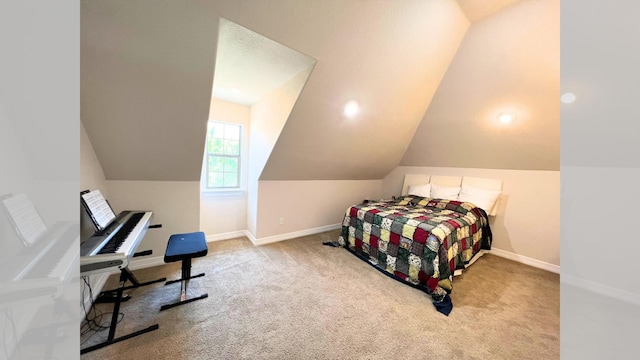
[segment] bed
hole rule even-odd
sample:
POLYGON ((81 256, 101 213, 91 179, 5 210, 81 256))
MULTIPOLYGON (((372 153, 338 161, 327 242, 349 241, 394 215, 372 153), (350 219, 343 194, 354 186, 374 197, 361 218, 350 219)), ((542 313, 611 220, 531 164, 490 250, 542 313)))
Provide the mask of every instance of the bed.
POLYGON ((346 210, 338 242, 342 246, 386 275, 430 294, 437 309, 448 315, 452 307, 449 295, 453 288, 453 275, 471 265, 484 251, 491 249, 492 236, 489 221, 490 213, 495 214, 502 184, 499 180, 442 176, 414 175, 406 174, 401 195, 388 200, 368 201, 350 207, 346 210), (486 195, 485 191, 499 194, 492 203, 483 203, 483 207, 492 207, 486 211, 474 203, 465 200, 472 199, 479 204, 483 201, 477 194, 486 195), (470 196, 469 189, 474 189, 476 198, 470 196), (466 197, 461 189, 467 189, 466 197), (453 194, 456 187, 458 192, 453 194))

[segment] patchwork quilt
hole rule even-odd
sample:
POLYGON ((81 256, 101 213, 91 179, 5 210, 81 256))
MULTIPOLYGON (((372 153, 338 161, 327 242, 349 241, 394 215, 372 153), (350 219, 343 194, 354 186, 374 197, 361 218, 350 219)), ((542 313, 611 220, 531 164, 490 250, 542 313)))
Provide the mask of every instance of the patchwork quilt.
POLYGON ((342 230, 338 240, 339 244, 388 275, 419 289, 431 295, 435 304, 449 300, 448 295, 452 290, 452 281, 454 270, 464 269, 475 255, 482 249, 490 250, 492 237, 486 212, 470 203, 450 200, 436 199, 408 195, 392 200, 369 202, 352 206, 347 210, 342 225, 342 230))

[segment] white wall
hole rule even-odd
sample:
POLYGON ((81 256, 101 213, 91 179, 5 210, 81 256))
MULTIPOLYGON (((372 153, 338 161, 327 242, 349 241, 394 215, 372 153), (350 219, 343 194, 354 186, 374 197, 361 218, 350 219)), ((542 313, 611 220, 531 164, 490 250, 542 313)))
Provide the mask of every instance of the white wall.
POLYGON ((80 190, 100 190, 104 197, 108 199, 108 191, 106 184, 105 175, 88 136, 82 123, 81 122, 80 133, 80 190))
MULTIPOLYGON (((163 257, 168 239, 171 234, 199 231, 200 207, 200 199, 199 182, 195 181, 131 181, 107 180, 110 202, 116 213, 126 210, 151 210, 154 214, 151 224, 162 224, 163 228, 155 229, 149 229, 138 247, 138 252, 150 249, 154 252, 150 257, 163 257)), ((136 260, 143 261, 149 257, 136 258, 136 260)))
MULTIPOLYGON (((106 183, 105 175, 86 131, 82 122, 80 122, 80 188, 78 192, 86 190, 99 190, 108 201, 109 199, 109 192, 106 183)), ((88 217, 83 218, 85 209, 80 209, 81 227, 81 241, 92 234, 96 230, 88 217)))
POLYGON ((249 162, 248 203, 247 222, 247 230, 255 236, 256 232, 258 213, 258 180, 278 138, 307 79, 312 70, 311 66, 299 73, 279 88, 266 96, 251 107, 251 124, 249 162))
MULTIPOLYGON (((80 124, 80 188, 78 192, 85 190, 100 190, 105 198, 109 199, 105 176, 101 165, 98 159, 82 122, 80 124)), ((84 214, 85 210, 80 208, 81 230, 81 241, 92 235, 96 230, 89 217, 84 214)), ((102 274, 95 274, 88 277, 88 281, 92 288, 94 297, 98 295, 102 286, 103 286, 109 275, 107 272, 102 274)), ((83 282, 81 282, 80 290, 81 296, 84 295, 82 301, 84 301, 86 309, 89 310, 89 291, 85 286, 83 282)), ((78 203, 80 201, 78 196, 78 203)))
POLYGON ((560 259, 560 171, 552 171, 486 169, 431 167, 419 167, 399 166, 387 175, 383 181, 382 197, 401 194, 403 180, 405 173, 458 176, 468 176, 503 180, 503 197, 497 216, 490 218, 490 224, 493 235, 493 249, 497 249, 497 254, 508 255, 503 252, 515 254, 512 258, 555 271, 559 271, 560 259))
MULTIPOLYGON (((198 231, 200 229, 199 222, 199 182, 195 181, 186 182, 174 181, 128 181, 106 180, 89 138, 81 126, 81 174, 80 179, 81 189, 100 189, 110 203, 116 213, 126 210, 151 210, 155 214, 151 224, 163 224, 161 229, 149 229, 138 247, 138 251, 150 249, 153 251, 152 257, 163 256, 165 251, 168 238, 172 234, 177 233, 198 231)), ((137 258, 136 261, 141 260, 146 258, 137 258)))
POLYGON ((269 242, 266 238, 294 232, 340 224, 348 207, 365 199, 380 199, 381 180, 320 180, 318 181, 259 181, 257 243, 269 242), (279 224, 280 218, 284 218, 284 224, 279 224))
MULTIPOLYGON (((251 108, 247 106, 232 103, 212 98, 209 120, 243 125, 242 151, 243 157, 241 161, 241 191, 227 192, 215 192, 201 193, 200 200, 200 229, 206 234, 209 239, 214 239, 222 234, 244 231, 247 227, 247 190, 249 166, 249 156, 251 108)), ((204 182, 204 164, 201 182, 204 182)))
MULTIPOLYGON (((199 200, 200 192, 199 182, 195 181, 188 182, 170 181, 122 181, 106 180, 102 167, 93 149, 92 143, 81 125, 80 140, 80 190, 88 189, 92 190, 99 189, 110 203, 116 213, 126 210, 152 210, 154 214, 151 224, 162 224, 163 228, 155 229, 149 229, 138 247, 137 251, 152 250, 152 255, 134 259, 133 265, 150 261, 150 265, 156 265, 162 262, 161 258, 164 254, 169 236, 176 233, 199 231, 199 200)), ((90 276, 89 279, 96 297, 110 273, 103 273, 90 276)), ((88 294, 86 290, 84 302, 88 303, 88 294)), ((91 223, 83 224, 83 228, 91 227, 91 223)))

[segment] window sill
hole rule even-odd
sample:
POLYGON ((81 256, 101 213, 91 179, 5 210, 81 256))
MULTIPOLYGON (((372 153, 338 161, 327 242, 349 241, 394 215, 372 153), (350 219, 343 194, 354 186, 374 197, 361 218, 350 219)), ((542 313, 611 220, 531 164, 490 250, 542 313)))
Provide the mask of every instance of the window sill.
POLYGON ((246 192, 246 190, 242 189, 218 189, 214 190, 201 190, 201 195, 204 196, 209 197, 236 196, 244 196, 246 192))

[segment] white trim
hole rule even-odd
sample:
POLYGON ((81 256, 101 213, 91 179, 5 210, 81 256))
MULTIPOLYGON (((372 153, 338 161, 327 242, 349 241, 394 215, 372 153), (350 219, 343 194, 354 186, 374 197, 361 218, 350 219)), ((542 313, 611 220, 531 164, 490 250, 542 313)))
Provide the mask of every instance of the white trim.
POLYGON ((488 253, 505 258, 534 267, 560 274, 560 266, 549 263, 539 260, 524 256, 500 249, 492 248, 488 253))
POLYGON ((338 223, 309 229, 276 235, 256 239, 251 233, 246 236, 251 240, 254 245, 258 246, 276 242, 290 239, 299 237, 312 235, 338 229, 342 227, 342 223, 338 223))
MULTIPOLYGON (((136 258, 132 259, 128 267, 131 270, 137 270, 156 266, 165 265, 164 259, 164 255, 161 256, 157 256, 140 258, 136 258)), ((118 273, 121 271, 116 269, 113 273, 118 273)))
MULTIPOLYGON (((257 238, 247 230, 241 230, 218 234, 206 235, 207 242, 213 242, 232 239, 245 236, 252 242, 254 246, 258 246, 299 237, 307 236, 334 230, 341 228, 342 223, 338 223, 314 228, 260 238, 257 238)), ((472 264, 483 255, 488 253, 505 258, 530 266, 538 268, 555 273, 560 273, 560 266, 549 263, 500 249, 493 248, 492 250, 482 250, 471 261, 470 265, 472 264)), ((136 270, 165 264, 163 256, 147 257, 132 260, 129 266, 130 270, 136 270)), ((107 275, 120 273, 117 269, 107 275)), ((100 286, 102 286, 106 280, 105 278, 100 286)), ((459 275, 458 273, 453 275, 459 275)))
MULTIPOLYGON (((156 266, 165 265, 164 258, 163 254, 162 256, 145 257, 137 258, 133 258, 129 264, 128 268, 132 271, 156 266)), ((241 231, 237 231, 212 235, 206 235, 207 242, 212 242, 231 239, 246 236, 248 237, 248 231, 244 230, 239 230, 241 231)), ((109 274, 119 274, 121 270, 117 269, 113 269, 109 274)))
POLYGON ((571 275, 561 274, 560 278, 560 282, 569 285, 591 292, 635 305, 640 305, 640 294, 633 293, 606 285, 581 278, 571 275))
POLYGON ((257 242, 257 240, 253 234, 249 231, 247 230, 245 235, 252 243, 255 246, 257 242))
POLYGON ((242 188, 220 188, 216 189, 201 189, 201 195, 207 197, 225 197, 223 196, 232 197, 242 197, 246 194, 246 190, 242 188))
MULTIPOLYGON (((159 256, 138 258, 133 258, 129 265, 129 270, 137 270, 156 266, 165 265, 164 259, 163 255, 159 256)), ((246 236, 248 232, 245 230, 236 231, 211 235, 206 235, 207 242, 212 242, 231 239, 246 236)), ((116 270, 112 271, 112 274, 116 274, 120 272, 117 268, 116 270)))
POLYGON ((213 242, 218 241, 227 240, 240 237, 247 236, 248 231, 246 230, 237 230, 239 231, 235 231, 223 233, 208 235, 206 235, 206 238, 207 242, 213 242))
MULTIPOLYGON (((211 139, 205 139, 205 143, 203 161, 203 165, 201 171, 201 176, 200 185, 201 195, 208 196, 244 196, 245 190, 242 185, 243 185, 244 170, 242 170, 242 165, 245 155, 245 151, 244 147, 245 137, 244 124, 237 122, 231 122, 209 119, 207 122, 207 129, 205 134, 208 136, 209 126, 213 123, 234 126, 239 128, 239 151, 238 155, 227 155, 219 153, 208 153, 208 141, 211 139), (206 184, 208 183, 208 160, 209 156, 215 156, 229 158, 238 158, 238 170, 237 172, 238 186, 234 187, 219 187, 207 188, 206 184)), ((223 135, 223 140, 228 139, 223 135)))

